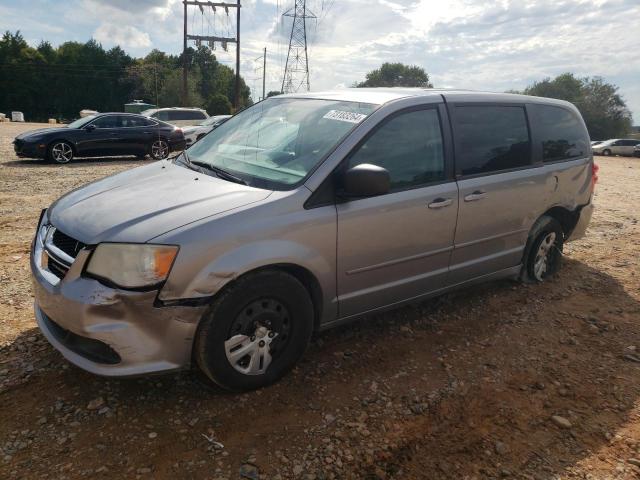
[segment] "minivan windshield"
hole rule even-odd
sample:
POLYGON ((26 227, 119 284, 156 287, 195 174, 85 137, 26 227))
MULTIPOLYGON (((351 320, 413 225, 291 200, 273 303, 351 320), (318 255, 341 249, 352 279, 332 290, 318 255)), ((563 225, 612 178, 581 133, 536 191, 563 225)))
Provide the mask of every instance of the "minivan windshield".
POLYGON ((290 188, 305 178, 316 166, 350 131, 367 117, 378 106, 373 104, 332 100, 304 98, 270 98, 243 111, 231 118, 187 150, 191 163, 216 170, 223 170, 243 180, 249 185, 261 188, 284 190, 290 188))

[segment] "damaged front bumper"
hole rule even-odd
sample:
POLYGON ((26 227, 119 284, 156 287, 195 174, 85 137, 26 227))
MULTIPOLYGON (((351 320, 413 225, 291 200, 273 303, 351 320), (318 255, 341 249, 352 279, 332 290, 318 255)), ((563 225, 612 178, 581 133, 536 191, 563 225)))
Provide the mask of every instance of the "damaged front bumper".
POLYGON ((198 323, 207 306, 160 306, 156 301, 157 291, 138 292, 111 288, 96 280, 82 276, 83 267, 90 255, 90 250, 81 250, 63 277, 56 280, 40 259, 41 249, 37 237, 30 257, 35 299, 35 314, 38 325, 47 339, 71 363, 94 374, 109 376, 132 376, 180 369, 190 366, 193 341, 198 323))

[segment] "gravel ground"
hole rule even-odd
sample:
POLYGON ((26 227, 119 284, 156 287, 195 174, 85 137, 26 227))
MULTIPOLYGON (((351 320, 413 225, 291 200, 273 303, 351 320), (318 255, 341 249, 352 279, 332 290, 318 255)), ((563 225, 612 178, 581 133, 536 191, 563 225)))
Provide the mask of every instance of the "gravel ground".
POLYGON ((68 364, 44 339, 34 324, 28 263, 29 245, 40 210, 64 192, 93 180, 144 163, 130 159, 78 160, 67 166, 48 165, 40 161, 16 159, 10 141, 19 132, 37 125, 0 124, 0 456, 0 478, 206 478, 210 479, 265 478, 341 479, 488 478, 548 479, 554 478, 629 479, 640 477, 640 225, 640 158, 597 158, 601 168, 595 203, 597 209, 587 238, 567 246, 564 267, 554 279, 542 285, 521 285, 510 282, 491 283, 367 319, 317 336, 299 366, 278 384, 263 390, 239 395, 222 392, 205 384, 195 372, 127 380, 110 380, 90 375, 68 364))

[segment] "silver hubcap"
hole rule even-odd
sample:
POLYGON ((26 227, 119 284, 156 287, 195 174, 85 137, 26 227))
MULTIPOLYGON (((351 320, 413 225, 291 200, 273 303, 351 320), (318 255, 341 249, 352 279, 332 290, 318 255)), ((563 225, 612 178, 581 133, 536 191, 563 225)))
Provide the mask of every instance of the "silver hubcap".
POLYGON ((556 234, 551 232, 545 236, 539 247, 534 264, 534 273, 535 277, 538 281, 542 281, 545 274, 549 266, 550 254, 555 246, 556 234))
POLYGON ((169 148, 166 142, 160 140, 156 141, 152 144, 151 151, 152 156, 156 159, 162 159, 167 156, 169 152, 169 148))
POLYGON ((265 373, 272 359, 270 352, 270 344, 276 338, 277 334, 263 326, 259 326, 252 336, 242 335, 236 335, 225 341, 225 352, 228 360, 235 370, 246 375, 259 375, 265 373))
POLYGON ((51 153, 52 151, 52 156, 55 161, 59 163, 66 163, 70 161, 73 157, 73 153, 72 149, 68 144, 64 143, 56 143, 52 148, 51 153))

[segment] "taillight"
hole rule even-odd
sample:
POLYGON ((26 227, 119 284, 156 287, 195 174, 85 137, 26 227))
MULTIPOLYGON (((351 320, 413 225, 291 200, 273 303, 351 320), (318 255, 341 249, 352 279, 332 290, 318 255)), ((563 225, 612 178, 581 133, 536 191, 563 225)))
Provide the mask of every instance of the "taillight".
POLYGON ((598 175, 599 167, 594 161, 592 164, 592 189, 593 191, 598 180, 598 175))

